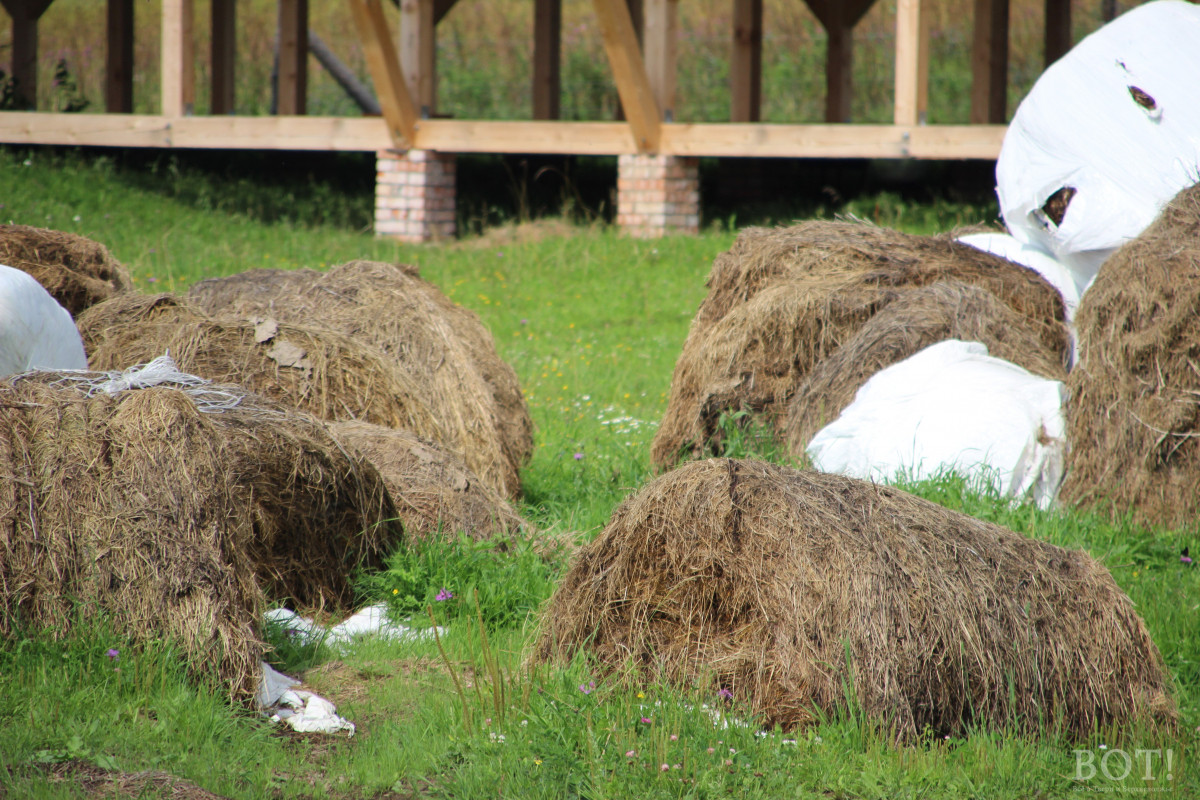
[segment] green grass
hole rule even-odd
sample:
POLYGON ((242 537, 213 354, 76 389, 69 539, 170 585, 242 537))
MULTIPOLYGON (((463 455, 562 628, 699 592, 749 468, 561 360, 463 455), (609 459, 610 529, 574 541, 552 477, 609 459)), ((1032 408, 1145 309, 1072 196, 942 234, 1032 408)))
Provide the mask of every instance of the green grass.
MULTIPOLYGON (((11 797, 83 797, 79 789, 47 777, 55 762, 77 759, 124 771, 165 770, 235 798, 572 797, 1065 797, 1087 789, 1134 794, 1146 789, 1136 768, 1125 781, 1075 782, 1075 747, 1171 748, 1175 769, 1164 796, 1196 796, 1200 783, 1192 762, 1200 719, 1200 574, 1178 562, 1181 546, 1198 547, 1196 532, 1148 532, 1086 514, 1039 511, 968 491, 962 481, 947 479, 913 487, 922 496, 1057 544, 1085 549, 1105 563, 1140 611, 1176 682, 1182 725, 1174 738, 1142 730, 1101 731, 1085 743, 985 730, 900 748, 852 706, 795 737, 758 733, 737 703, 653 685, 601 680, 583 657, 565 668, 526 670, 521 654, 533 635, 531 609, 549 593, 566 565, 454 541, 423 552, 397 551, 385 573, 360 578, 363 600, 387 599, 413 610, 430 605, 447 634, 437 643, 364 641, 341 655, 322 648, 279 648, 272 658, 285 669, 307 669, 306 680, 360 727, 354 739, 289 735, 247 711, 228 707, 209 687, 191 685, 169 641, 138 648, 94 622, 68 642, 32 630, 0 645, 0 784, 11 797), (430 599, 444 586, 456 595, 449 603, 430 599)), ((195 280, 261 266, 318 268, 361 257, 418 263, 424 276, 483 319, 524 387, 536 428, 535 456, 522 475, 527 493, 522 512, 542 526, 592 538, 620 501, 649 478, 648 446, 665 406, 670 377, 712 260, 734 240, 729 225, 714 222, 702 235, 643 242, 624 239, 600 223, 560 231, 526 224, 431 248, 375 240, 368 232, 359 163, 345 159, 324 170, 298 159, 288 181, 262 179, 253 162, 221 163, 220 157, 161 159, 0 149, 0 220, 76 231, 108 244, 144 291, 183 291, 195 280)), ((948 199, 915 203, 899 195, 873 194, 815 211, 826 215, 850 210, 890 225, 927 232, 987 218, 995 209, 948 199)), ((742 455, 781 456, 735 420, 729 423, 730 446, 742 455)))

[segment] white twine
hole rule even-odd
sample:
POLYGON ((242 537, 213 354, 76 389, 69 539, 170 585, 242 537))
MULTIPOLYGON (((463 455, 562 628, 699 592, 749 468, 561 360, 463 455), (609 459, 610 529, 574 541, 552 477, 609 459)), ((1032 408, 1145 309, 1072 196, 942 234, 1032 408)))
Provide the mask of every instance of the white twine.
POLYGON ((166 385, 178 388, 191 398, 199 411, 207 413, 219 413, 237 407, 245 395, 233 390, 214 387, 211 381, 180 371, 168 353, 147 363, 136 365, 125 370, 107 372, 67 371, 53 384, 58 385, 69 383, 90 398, 98 394, 114 395, 124 391, 166 385))

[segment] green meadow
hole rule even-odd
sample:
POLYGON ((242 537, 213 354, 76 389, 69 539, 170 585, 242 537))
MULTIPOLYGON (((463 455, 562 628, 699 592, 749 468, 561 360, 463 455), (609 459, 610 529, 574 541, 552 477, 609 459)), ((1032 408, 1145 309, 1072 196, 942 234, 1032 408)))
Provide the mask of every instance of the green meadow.
MULTIPOLYGON (((322 645, 299 647, 272 630, 272 661, 333 701, 359 727, 355 737, 294 734, 246 708, 232 707, 208 686, 190 683, 170 640, 136 646, 99 623, 63 642, 50 631, 29 630, 0 644, 0 798, 82 798, 80 786, 53 777, 81 764, 122 773, 167 772, 229 798, 675 798, 1052 798, 1089 794, 1179 797, 1200 796, 1200 772, 1193 762, 1200 734, 1200 572, 1179 560, 1184 545, 1200 551, 1198 531, 1149 531, 1085 513, 1016 507, 949 478, 908 488, 936 502, 1056 544, 1086 550, 1104 563, 1135 603, 1173 676, 1181 719, 1178 730, 1106 729, 1074 742, 1047 730, 1037 737, 978 727, 962 737, 899 746, 852 705, 800 732, 761 730, 735 697, 730 702, 677 688, 603 681, 584 657, 561 668, 526 668, 521 656, 535 634, 536 614, 567 566, 519 546, 506 554, 456 541, 394 552, 385 571, 357 577, 362 604, 389 598, 401 587, 446 630, 440 641, 362 641, 341 652, 322 645), (1142 756, 1125 775, 1120 758, 1089 776, 1079 759, 1157 750, 1150 780, 1142 756)), ((359 257, 413 264, 450 298, 478 314, 520 379, 536 427, 534 456, 523 472, 522 513, 541 527, 585 543, 597 535, 618 503, 650 479, 649 444, 665 408, 671 375, 714 257, 729 247, 745 218, 711 217, 700 235, 638 242, 621 236, 597 214, 566 202, 567 213, 529 221, 515 199, 498 209, 481 193, 463 198, 462 239, 418 247, 375 239, 370 231, 372 162, 353 157, 153 155, 0 148, 0 221, 76 232, 102 242, 130 269, 141 292, 182 292, 199 279, 261 267, 321 269, 359 257)), ((988 200, 878 192, 773 209, 761 222, 846 213, 920 234, 995 220, 988 200)), ((747 438, 740 455, 779 458, 771 448, 747 438)), ((169 791, 148 784, 139 797, 169 797, 169 791)), ((467 177, 493 168, 464 161, 467 177)))

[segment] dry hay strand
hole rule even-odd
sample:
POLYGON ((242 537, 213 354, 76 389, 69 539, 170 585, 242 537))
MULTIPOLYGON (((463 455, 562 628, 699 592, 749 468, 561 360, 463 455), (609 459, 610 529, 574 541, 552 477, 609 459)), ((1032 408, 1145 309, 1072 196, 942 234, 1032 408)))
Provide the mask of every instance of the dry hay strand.
POLYGON ((1070 402, 1066 405, 1068 443, 1067 474, 1061 493, 1063 501, 1107 507, 1113 516, 1131 515, 1142 524, 1174 527, 1193 526, 1200 511, 1200 233, 1200 183, 1179 193, 1151 226, 1108 259, 1081 300, 1076 318, 1079 359, 1068 380, 1070 402))
POLYGON ((403 427, 439 442, 447 438, 418 385, 401 369, 371 346, 336 331, 305 324, 275 324, 273 331, 234 317, 211 317, 183 299, 164 294, 151 296, 130 294, 115 297, 86 311, 77 321, 92 369, 119 370, 151 360, 168 352, 182 371, 216 382, 237 384, 274 401, 329 421, 360 420, 391 427, 403 427))
POLYGON ((457 455, 408 431, 383 427, 360 422, 340 422, 329 425, 330 434, 346 448, 356 450, 375 466, 383 477, 407 536, 418 540, 437 535, 450 538, 462 533, 475 540, 522 535, 532 530, 507 500, 481 481, 457 455))
POLYGON ((876 313, 930 284, 952 280, 985 289, 1007 307, 1036 342, 1044 360, 1059 377, 1069 363, 1070 341, 1060 294, 1037 273, 954 240, 955 233, 931 237, 910 235, 858 222, 810 221, 784 229, 745 228, 731 249, 715 259, 708 281, 709 293, 699 308, 674 371, 668 407, 652 446, 651 460, 660 468, 671 466, 682 457, 700 457, 709 446, 719 451, 718 422, 722 413, 743 410, 762 415, 778 435, 784 426, 787 404, 814 366, 837 351, 876 313))
POLYGON ((1019 315, 986 289, 955 280, 941 281, 909 291, 903 301, 890 304, 866 320, 858 330, 828 357, 814 364, 790 401, 784 437, 790 453, 802 453, 817 432, 834 420, 854 401, 858 389, 879 370, 897 363, 938 342, 950 339, 983 342, 992 356, 1006 360, 1042 377, 1065 381, 1067 376, 1059 352, 1047 349, 1035 330, 1019 315))
POLYGON ((164 800, 226 800, 225 796, 216 794, 204 789, 193 782, 164 771, 153 770, 134 773, 107 770, 93 763, 78 759, 72 759, 49 767, 49 777, 52 782, 62 782, 75 786, 89 798, 133 798, 152 797, 164 800))
POLYGON ((104 246, 83 236, 59 231, 19 225, 0 225, 0 263, 19 269, 31 275, 73 316, 77 316, 87 308, 115 294, 132 290, 132 280, 126 268, 118 262, 104 246))
POLYGON ((1023 537, 889 487, 761 462, 714 459, 684 465, 657 479, 620 505, 600 537, 584 547, 544 611, 531 661, 560 660, 585 647, 608 675, 633 667, 636 680, 661 680, 710 692, 728 689, 766 724, 794 728, 844 707, 849 686, 861 710, 906 738, 928 729, 939 735, 962 733, 969 725, 1008 726, 1036 733, 1043 724, 1083 736, 1099 725, 1121 724, 1140 717, 1172 725, 1176 713, 1162 659, 1130 601, 1103 566, 1087 555, 1023 537))
POLYGON ((511 499, 520 496, 519 470, 532 452, 532 422, 514 370, 498 357, 492 336, 474 313, 454 304, 433 285, 421 279, 415 267, 368 261, 354 261, 335 267, 326 274, 310 273, 311 280, 287 280, 258 271, 254 275, 206 280, 195 285, 188 296, 210 312, 249 317, 272 315, 283 323, 319 320, 321 325, 377 347, 400 364, 423 391, 422 398, 434 412, 447 438, 438 441, 461 454, 470 468, 492 488, 511 499))
POLYGON ((306 606, 343 606, 353 600, 349 574, 360 566, 376 566, 401 534, 382 480, 370 464, 342 450, 318 421, 286 410, 231 386, 221 395, 236 402, 218 410, 193 390, 164 386, 105 393, 102 373, 29 373, 0 389, 0 638, 30 626, 66 635, 77 614, 101 615, 136 642, 168 637, 179 643, 196 678, 222 686, 234 699, 250 700, 257 689, 263 645, 258 636, 266 592, 306 606))

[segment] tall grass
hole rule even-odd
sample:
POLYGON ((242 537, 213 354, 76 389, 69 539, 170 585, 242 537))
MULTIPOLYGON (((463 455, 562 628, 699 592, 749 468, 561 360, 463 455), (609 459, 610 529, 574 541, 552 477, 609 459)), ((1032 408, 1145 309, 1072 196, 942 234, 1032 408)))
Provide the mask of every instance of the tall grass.
MULTIPOLYGON (((461 118, 518 119, 531 117, 532 3, 515 0, 460 0, 438 27, 439 112, 461 118)), ((796 0, 767 0, 764 13, 763 118, 771 122, 815 122, 823 120, 825 33, 804 3, 796 0)), ((690 0, 679 4, 678 91, 675 118, 681 121, 723 121, 729 119, 729 60, 732 4, 726 0, 690 0)), ((64 59, 91 111, 103 110, 105 4, 86 0, 56 0, 45 13, 40 26, 39 108, 55 109, 62 101, 62 90, 54 85, 55 64, 64 59)), ((564 119, 612 119, 619 103, 589 0, 563 0, 562 113, 564 119)), ((929 121, 966 123, 969 116, 972 1, 940 0, 929 3, 931 56, 929 121)), ((853 119, 863 122, 891 121, 895 8, 893 0, 880 0, 856 28, 853 119)), ((248 0, 237 3, 236 113, 268 114, 271 96, 270 79, 276 28, 275 1, 248 0)), ((1042 71, 1042 0, 1012 0, 1009 113, 1042 71)), ((161 4, 139 2, 136 6, 134 111, 158 113, 161 4)), ((369 81, 364 57, 346 5, 331 1, 310 4, 310 26, 365 81, 369 81)), ((308 112, 315 115, 358 115, 358 110, 314 60, 309 61, 308 112)), ((209 109, 210 4, 196 0, 194 20, 198 114, 209 109)), ((1077 40, 1101 25, 1099 2, 1073 2, 1073 37, 1077 40)), ((11 22, 0 14, 0 42, 11 36, 11 22)), ((387 2, 384 9, 395 27, 395 12, 387 2)))

